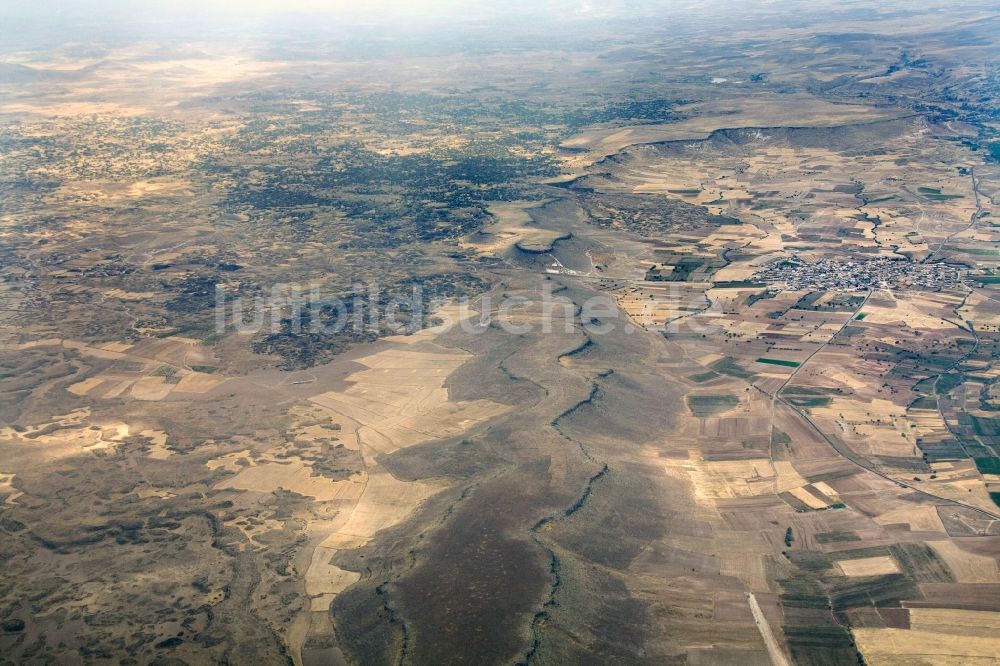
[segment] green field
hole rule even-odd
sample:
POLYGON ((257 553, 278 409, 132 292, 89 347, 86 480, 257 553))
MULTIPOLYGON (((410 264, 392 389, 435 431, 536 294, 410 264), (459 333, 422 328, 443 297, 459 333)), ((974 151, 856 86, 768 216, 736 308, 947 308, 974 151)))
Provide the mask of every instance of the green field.
POLYGON ((831 399, 826 397, 798 397, 792 396, 785 399, 791 404, 798 407, 818 407, 830 405, 831 399))
POLYGON ((760 357, 756 359, 756 362, 761 363, 781 366, 788 367, 798 367, 800 362, 785 360, 760 357))
POLYGON ((719 373, 744 379, 751 380, 755 379, 756 375, 744 369, 738 365, 734 359, 730 357, 725 357, 714 362, 710 365, 711 369, 719 373))
POLYGON ((1000 418, 994 418, 980 417, 973 415, 969 415, 973 429, 976 435, 993 437, 1000 436, 1000 418))
POLYGON ((1000 474, 1000 457, 976 457, 974 460, 978 471, 983 474, 1000 474))
POLYGON ((724 395, 695 395, 687 397, 688 406, 693 414, 698 417, 709 417, 726 411, 737 405, 740 402, 736 396, 722 394, 724 395))

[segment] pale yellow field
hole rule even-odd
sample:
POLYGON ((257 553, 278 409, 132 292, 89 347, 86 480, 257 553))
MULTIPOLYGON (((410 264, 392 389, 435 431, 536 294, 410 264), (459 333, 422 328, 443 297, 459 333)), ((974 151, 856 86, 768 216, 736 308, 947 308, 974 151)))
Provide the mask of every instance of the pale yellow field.
POLYGON ((927 531, 944 533, 945 529, 934 505, 929 506, 905 507, 884 512, 874 518, 875 522, 881 525, 900 524, 909 524, 911 531, 927 531))
POLYGON ((87 453, 98 453, 115 450, 122 440, 129 436, 131 430, 127 424, 120 422, 105 423, 96 428, 92 428, 88 420, 91 414, 90 408, 81 408, 68 414, 56 416, 52 421, 19 431, 9 427, 0 428, 0 438, 29 447, 32 454, 45 461, 72 457, 87 453), (49 434, 39 434, 47 428, 54 425, 59 427, 49 434))
POLYGON ((720 556, 721 560, 720 571, 722 575, 732 576, 742 581, 751 592, 767 592, 771 589, 767 582, 767 575, 764 556, 760 553, 748 552, 729 552, 722 550, 720 556))
POLYGON ((930 547, 945 561, 959 583, 1000 583, 1000 569, 995 559, 962 550, 955 542, 942 540, 926 542, 930 547))
POLYGON ((829 506, 829 504, 811 493, 804 487, 797 488, 794 488, 789 491, 790 494, 801 501, 809 507, 813 509, 823 509, 829 506))
POLYGON ((342 481, 334 481, 322 476, 313 476, 311 466, 296 461, 285 463, 269 462, 242 468, 238 474, 217 484, 216 489, 234 488, 259 492, 269 493, 282 489, 314 498, 319 501, 327 501, 337 499, 358 499, 365 487, 365 474, 359 474, 342 481))
POLYGON ((1000 639, 997 635, 999 613, 937 609, 911 609, 911 621, 915 626, 909 630, 889 628, 856 628, 852 630, 855 640, 867 663, 873 666, 901 666, 905 664, 916 664, 956 666, 970 664, 977 666, 996 665, 1000 659, 1000 639))
POLYGON ((173 389, 174 385, 168 384, 163 376, 146 376, 134 383, 131 392, 132 397, 138 400, 151 401, 161 400, 167 396, 173 389))
POLYGON ((172 453, 166 446, 168 435, 166 432, 158 430, 143 430, 138 433, 139 435, 150 439, 149 450, 148 456, 154 459, 158 459, 162 460, 170 457, 172 453))
POLYGON ((900 573, 900 569, 891 556, 879 556, 875 557, 847 560, 842 560, 838 561, 838 565, 845 575, 851 577, 884 575, 896 573, 900 573))
POLYGON ((253 464, 249 450, 244 450, 223 455, 206 462, 206 466, 210 469, 222 469, 233 472, 238 472, 248 466, 253 464))
POLYGON ((788 461, 772 461, 765 458, 745 460, 719 461, 704 461, 698 451, 690 451, 690 460, 684 461, 673 460, 666 464, 668 468, 677 466, 686 471, 694 486, 695 496, 702 500, 725 498, 746 497, 764 494, 790 491, 807 483, 788 461))
POLYGON ((336 549, 320 546, 314 549, 310 563, 305 576, 306 594, 312 598, 310 610, 315 611, 326 611, 336 594, 341 592, 355 582, 360 579, 360 573, 345 570, 330 563, 330 559, 335 555, 336 549))
POLYGON ((825 495, 832 498, 838 498, 838 493, 824 481, 820 481, 812 484, 814 488, 815 488, 821 492, 825 495))
POLYGON ((180 381, 175 385, 174 390, 179 392, 200 393, 205 393, 224 381, 225 377, 219 377, 210 374, 198 372, 192 372, 181 377, 180 381))
POLYGON ((470 358, 468 354, 438 348, 430 352, 399 349, 388 350, 359 360, 370 369, 351 374, 346 380, 355 383, 345 391, 324 393, 310 398, 313 403, 354 420, 361 426, 367 426, 365 444, 374 451, 388 453, 429 439, 457 435, 475 425, 507 411, 508 407, 485 400, 450 402, 443 382, 450 373, 470 358))
POLYGON ((103 379, 99 377, 92 377, 69 386, 66 390, 75 395, 80 396, 86 395, 88 393, 99 385, 103 383, 103 379))
POLYGON ((356 548, 363 546, 379 531, 400 522, 413 512, 419 504, 442 487, 442 485, 426 482, 408 482, 397 480, 387 472, 380 471, 369 475, 357 504, 349 512, 347 520, 323 541, 322 546, 335 549, 356 548))
MULTIPOLYGON (((1000 613, 989 611, 978 611, 959 609, 937 608, 911 608, 910 613, 911 630, 991 638, 998 638, 997 633, 1000 628, 1000 613)), ((1000 657, 1000 653, 994 656, 1000 657)))

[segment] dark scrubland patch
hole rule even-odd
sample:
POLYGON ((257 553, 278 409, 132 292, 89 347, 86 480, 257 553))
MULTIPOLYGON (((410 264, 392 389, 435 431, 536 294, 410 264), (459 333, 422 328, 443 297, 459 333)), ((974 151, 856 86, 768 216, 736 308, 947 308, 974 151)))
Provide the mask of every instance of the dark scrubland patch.
POLYGON ((713 416, 726 411, 736 406, 739 402, 738 397, 730 395, 721 394, 719 395, 695 395, 687 396, 687 401, 689 409, 695 416, 703 418, 713 416))
POLYGON ((625 583, 625 576, 591 564, 557 547, 554 551, 559 567, 560 584, 552 598, 553 603, 541 611, 544 615, 536 625, 536 635, 530 647, 532 657, 523 656, 515 663, 522 664, 532 663, 576 664, 596 666, 610 663, 633 664, 662 664, 671 662, 649 655, 645 649, 646 642, 657 639, 658 631, 644 603, 631 595, 625 583), (580 641, 575 637, 586 637, 586 641, 580 641))
POLYGON ((528 541, 500 536, 502 527, 486 516, 470 520, 468 515, 462 515, 450 524, 449 544, 434 554, 455 555, 417 569, 398 583, 401 602, 413 627, 412 656, 419 663, 460 663, 469 658, 491 662, 515 656, 518 647, 521 623, 529 616, 547 581, 544 568, 539 566, 539 553, 528 541), (470 647, 460 658, 453 649, 460 644, 470 647))
MULTIPOLYGON (((228 524, 222 516, 240 511, 232 502, 217 496, 207 498, 201 493, 180 493, 170 498, 140 498, 132 492, 135 482, 128 459, 108 455, 101 459, 81 457, 27 470, 18 480, 32 501, 15 507, 9 517, 25 527, 0 539, 0 556, 6 563, 8 594, 24 599, 31 617, 27 631, 72 637, 63 641, 12 648, 4 655, 15 660, 62 663, 101 658, 149 663, 156 650, 176 649, 178 656, 215 662, 286 663, 287 657, 277 636, 249 609, 251 593, 266 562, 240 550, 246 545, 241 532, 228 524), (143 624, 174 623, 191 629, 181 644, 151 632, 135 631, 126 643, 116 644, 106 628, 123 625, 127 619, 143 624), (101 602, 82 613, 66 614, 55 610, 74 597, 82 581, 101 585, 106 592, 101 602), (215 591, 221 599, 208 610, 204 596, 215 591), (72 561, 72 570, 61 569, 60 563, 72 561), (159 572, 155 578, 146 576, 152 569, 159 572), (134 582, 122 587, 125 578, 134 582)), ((283 602, 290 620, 302 603, 289 576, 274 572, 274 591, 288 595, 283 602)), ((174 488, 200 481, 194 471, 209 474, 200 464, 185 466, 186 478, 174 488)))
POLYGON ((341 445, 325 446, 323 452, 319 455, 306 458, 312 465, 312 475, 325 477, 335 481, 345 480, 363 468, 364 463, 358 452, 341 445))
POLYGON ((414 554, 417 564, 378 594, 376 582, 355 586, 352 596, 339 596, 334 603, 339 635, 352 656, 365 663, 393 661, 384 648, 380 628, 405 621, 405 645, 390 652, 405 650, 405 658, 419 664, 492 663, 514 660, 526 644, 528 625, 551 583, 549 556, 527 537, 529 526, 521 523, 525 516, 540 515, 572 503, 586 479, 573 485, 572 492, 553 491, 548 485, 548 463, 540 461, 523 465, 481 484, 453 508, 445 525, 428 534, 414 554), (371 597, 387 595, 398 618, 372 603, 371 597))
POLYGON ((394 595, 391 586, 383 584, 351 586, 337 596, 330 609, 335 619, 341 648, 360 663, 369 664, 397 664, 401 662, 403 653, 409 642, 408 630, 392 605, 394 595))
POLYGON ((0 623, 0 629, 8 633, 17 633, 23 631, 26 625, 23 619, 9 619, 0 623))
MULTIPOLYGON (((659 377, 642 374, 627 374, 623 371, 601 372, 595 382, 596 391, 588 398, 559 417, 554 424, 559 432, 583 442, 594 442, 594 446, 625 447, 631 448, 644 442, 655 441, 675 423, 673 409, 664 409, 665 402, 677 395, 676 387, 659 377)), ((601 358, 614 358, 618 350, 611 346, 610 336, 603 336, 595 342, 596 353, 602 354, 601 358)))
POLYGON ((511 366, 517 364, 524 340, 519 337, 511 336, 495 327, 479 333, 466 333, 458 329, 453 330, 447 337, 439 338, 438 342, 445 345, 453 345, 475 352, 475 359, 456 368, 445 382, 451 400, 472 400, 485 399, 508 405, 524 405, 531 404, 544 397, 545 389, 527 378, 511 370, 511 366))
POLYGON ((649 544, 666 533, 669 517, 662 503, 662 490, 644 475, 644 470, 636 469, 634 473, 627 467, 621 470, 613 468, 592 485, 585 504, 571 516, 543 529, 542 534, 565 550, 589 562, 596 562, 615 569, 625 569, 649 544))
POLYGON ((328 361, 357 344, 376 340, 381 336, 399 334, 399 329, 387 327, 383 318, 369 316, 372 311, 383 313, 392 307, 397 324, 412 332, 421 327, 433 324, 432 310, 434 301, 479 293, 488 289, 489 284, 478 276, 461 273, 440 273, 397 281, 383 286, 377 294, 375 302, 367 291, 342 293, 337 299, 313 309, 303 308, 299 320, 285 319, 281 321, 279 331, 258 336, 252 343, 253 352, 260 354, 274 354, 281 358, 279 368, 287 370, 302 370, 328 361), (357 327, 355 317, 358 312, 361 317, 361 325, 357 327))
MULTIPOLYGON (((573 182, 569 188, 579 193, 578 200, 588 215, 588 221, 598 226, 626 231, 642 236, 656 238, 667 232, 692 229, 702 229, 737 223, 737 219, 712 214, 704 207, 669 198, 604 192, 595 194, 588 190, 600 186, 600 179, 588 175, 573 182)), ((601 164, 610 166, 618 157, 605 159, 601 164)))
POLYGON ((97 360, 76 358, 75 353, 60 349, 38 349, 0 351, 0 422, 17 427, 50 420, 52 414, 66 413, 62 410, 67 404, 63 397, 73 395, 59 390, 78 381, 76 372, 91 366, 96 371, 107 367, 108 363, 97 360), (35 392, 35 388, 48 382, 52 382, 52 389, 40 394, 35 392))
POLYGON ((174 283, 163 282, 162 287, 175 295, 165 303, 166 310, 182 313, 194 313, 216 306, 216 285, 222 281, 218 274, 210 274, 208 275, 187 275, 174 283))
POLYGON ((394 477, 404 480, 414 480, 445 476, 457 478, 472 478, 491 471, 501 466, 512 464, 510 460, 502 455, 504 445, 519 434, 504 426, 497 426, 480 436, 468 436, 456 438, 443 442, 434 442, 402 449, 379 460, 394 477))
MULTIPOLYGON (((529 178, 552 176, 558 172, 551 159, 539 153, 527 156, 516 150, 518 141, 510 137, 489 142, 479 141, 457 150, 440 150, 408 155, 384 155, 368 150, 360 142, 346 142, 316 150, 320 141, 301 153, 297 164, 254 164, 255 178, 248 178, 250 168, 230 157, 206 166, 206 171, 214 177, 232 184, 221 208, 230 213, 251 210, 279 210, 311 213, 316 209, 346 216, 352 223, 345 228, 346 238, 341 241, 341 248, 392 248, 415 242, 430 242, 461 237, 486 223, 490 217, 484 208, 489 201, 517 199, 522 195, 517 185, 529 178)), ((304 141, 311 137, 308 132, 297 135, 304 141)), ((324 128, 318 126, 313 134, 321 134, 324 128)))

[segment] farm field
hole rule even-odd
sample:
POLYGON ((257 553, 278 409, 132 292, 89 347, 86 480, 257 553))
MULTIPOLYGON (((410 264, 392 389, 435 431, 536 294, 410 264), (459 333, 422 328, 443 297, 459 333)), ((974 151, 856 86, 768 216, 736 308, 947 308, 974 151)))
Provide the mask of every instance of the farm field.
POLYGON ((697 7, 665 2, 425 3, 205 3, 198 8, 108 1, 104 14, 67 0, 62 12, 0 7, 0 107, 0 664, 333 664, 994 664, 1000 654, 1000 207, 1000 19, 989 2, 707 3, 697 7))

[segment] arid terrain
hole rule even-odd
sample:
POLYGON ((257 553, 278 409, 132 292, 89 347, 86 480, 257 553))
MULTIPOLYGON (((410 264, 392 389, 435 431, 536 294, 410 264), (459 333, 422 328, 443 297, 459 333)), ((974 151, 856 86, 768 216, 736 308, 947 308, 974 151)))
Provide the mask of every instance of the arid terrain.
POLYGON ((5 9, 0 45, 0 664, 689 664, 947 665, 1000 663, 1000 16, 991 3, 551 3, 395 13, 375 16, 225 12, 185 15, 120 7, 97 20, 5 9))

